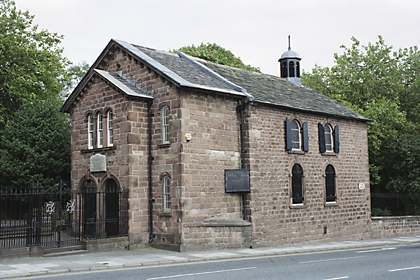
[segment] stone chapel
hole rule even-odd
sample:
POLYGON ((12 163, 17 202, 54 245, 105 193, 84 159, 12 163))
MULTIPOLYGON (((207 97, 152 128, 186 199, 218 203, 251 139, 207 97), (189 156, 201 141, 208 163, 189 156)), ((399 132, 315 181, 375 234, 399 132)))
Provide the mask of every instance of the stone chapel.
POLYGON ((258 73, 216 64, 183 54, 160 51, 112 39, 62 106, 61 111, 70 115, 72 130, 72 190, 84 193, 84 201, 78 206, 82 214, 82 228, 85 239, 108 239, 134 246, 151 246, 179 251, 218 248, 269 246, 323 240, 359 239, 368 237, 371 231, 369 175, 366 118, 301 83, 300 70, 301 57, 289 47, 279 60, 280 76, 258 73))

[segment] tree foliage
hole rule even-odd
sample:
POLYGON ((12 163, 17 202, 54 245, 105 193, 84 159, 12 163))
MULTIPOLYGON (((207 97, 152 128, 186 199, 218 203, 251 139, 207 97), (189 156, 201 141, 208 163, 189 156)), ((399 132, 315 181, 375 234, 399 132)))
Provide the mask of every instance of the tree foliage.
POLYGON ((66 99, 71 93, 84 76, 86 74, 90 67, 91 66, 84 61, 82 63, 74 65, 74 64, 68 66, 67 69, 68 76, 70 77, 70 81, 61 93, 60 95, 61 99, 66 99))
POLYGON ((62 57, 62 49, 58 46, 62 40, 62 36, 43 30, 38 30, 38 26, 33 24, 33 20, 34 16, 30 15, 28 11, 24 12, 16 9, 15 2, 8 0, 0 0, 0 111, 0 131, 4 128, 6 124, 9 120, 19 108, 23 104, 36 98, 48 99, 55 98, 62 92, 65 87, 69 85, 70 78, 66 70, 66 66, 70 64, 66 59, 62 57))
MULTIPOLYGON (((388 176, 391 166, 406 166, 411 159, 405 155, 413 152, 409 146, 404 144, 413 139, 414 132, 420 128, 420 53, 416 47, 412 47, 393 51, 392 46, 387 46, 380 35, 377 42, 362 46, 358 40, 353 37, 351 47, 341 46, 343 54, 334 54, 335 64, 330 68, 316 66, 311 73, 304 73, 302 77, 305 84, 336 100, 372 120, 367 124, 371 178, 372 188, 377 190, 406 193, 415 193, 409 190, 417 190, 417 194, 420 194, 420 184, 417 188, 401 183, 415 175, 415 169, 409 169, 400 174, 398 181, 392 177, 388 176), (394 162, 390 162, 390 151, 394 162)), ((412 181, 416 185, 420 183, 416 181, 412 181)))
POLYGON ((231 51, 227 50, 220 46, 214 43, 212 44, 209 43, 205 44, 201 43, 201 45, 196 47, 195 45, 190 46, 186 46, 174 51, 175 52, 179 51, 191 56, 203 59, 212 62, 219 64, 252 71, 256 72, 260 72, 260 69, 253 67, 249 65, 245 65, 240 58, 235 56, 231 51))
POLYGON ((70 155, 71 151, 70 136, 70 122, 66 115, 62 114, 59 110, 61 103, 57 100, 43 100, 37 99, 30 103, 26 103, 19 109, 3 131, 3 136, 0 143, 0 187, 3 189, 20 189, 28 186, 31 181, 38 181, 45 186, 51 186, 57 183, 61 178, 69 183, 70 169, 70 155))

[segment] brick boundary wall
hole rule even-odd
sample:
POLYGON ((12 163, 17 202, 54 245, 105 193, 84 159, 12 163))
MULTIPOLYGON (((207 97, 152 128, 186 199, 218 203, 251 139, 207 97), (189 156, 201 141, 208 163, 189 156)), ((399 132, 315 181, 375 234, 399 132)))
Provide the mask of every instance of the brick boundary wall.
POLYGON ((372 238, 383 238, 403 236, 409 236, 413 235, 420 234, 420 216, 395 216, 390 217, 372 217, 372 238))

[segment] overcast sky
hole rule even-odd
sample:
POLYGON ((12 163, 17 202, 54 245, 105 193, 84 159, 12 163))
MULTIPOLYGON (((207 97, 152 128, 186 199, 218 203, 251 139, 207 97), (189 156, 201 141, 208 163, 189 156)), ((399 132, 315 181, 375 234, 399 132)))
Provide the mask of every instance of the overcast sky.
POLYGON ((91 65, 112 38, 144 46, 167 51, 194 44, 215 43, 231 51, 245 63, 260 68, 262 72, 279 76, 279 65, 278 60, 288 47, 287 36, 291 35, 291 46, 302 58, 301 67, 308 73, 316 64, 329 67, 333 65, 333 53, 341 53, 340 45, 351 46, 351 36, 356 37, 364 45, 378 41, 378 35, 382 35, 387 45, 392 45, 395 50, 412 46, 418 46, 420 38, 420 0, 227 0, 47 0, 15 0, 17 7, 36 16, 34 21, 42 29, 64 35, 63 45, 64 55, 77 64, 84 61, 91 65))

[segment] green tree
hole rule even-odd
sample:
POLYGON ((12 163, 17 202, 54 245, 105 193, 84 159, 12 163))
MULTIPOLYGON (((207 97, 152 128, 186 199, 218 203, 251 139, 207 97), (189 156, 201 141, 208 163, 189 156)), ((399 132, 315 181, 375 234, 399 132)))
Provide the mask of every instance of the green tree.
POLYGON ((15 2, 8 0, 0 0, 0 111, 0 131, 4 128, 6 124, 23 103, 39 98, 47 99, 56 98, 70 82, 70 78, 65 68, 69 64, 68 60, 62 57, 62 49, 58 46, 62 40, 62 36, 43 30, 38 30, 38 26, 33 24, 34 15, 30 15, 28 11, 22 12, 15 7, 15 2))
POLYGON ((61 102, 57 100, 43 100, 37 99, 30 103, 26 103, 16 112, 14 117, 7 125, 3 132, 3 136, 0 143, 0 187, 3 189, 21 189, 27 187, 31 181, 38 181, 45 186, 51 186, 57 183, 61 178, 69 184, 70 172, 70 155, 71 151, 70 134, 70 122, 66 115, 62 114, 59 110, 61 102))
POLYGON ((66 99, 71 93, 84 76, 86 74, 90 67, 91 66, 84 61, 82 63, 74 65, 74 64, 71 65, 67 67, 67 71, 70 78, 69 82, 60 95, 61 99, 66 99))
MULTIPOLYGON (((387 46, 380 35, 377 43, 361 46, 359 41, 353 37, 351 47, 341 46, 343 54, 334 54, 335 64, 330 68, 316 66, 311 73, 304 73, 302 77, 304 83, 370 119, 367 125, 371 179, 374 190, 386 190, 395 191, 395 184, 390 185, 386 173, 388 153, 392 146, 397 143, 402 135, 411 134, 419 127, 420 113, 419 109, 420 93, 420 62, 418 49, 414 47, 394 52, 391 46, 387 46)), ((404 157, 393 157, 401 161, 395 164, 404 164, 404 157)))
POLYGON ((191 56, 199 58, 212 62, 219 64, 252 71, 260 73, 260 69, 253 67, 249 65, 245 65, 240 58, 235 56, 231 51, 227 50, 220 46, 214 43, 212 44, 209 43, 205 44, 201 43, 201 45, 196 47, 195 45, 190 46, 186 46, 172 52, 176 52, 179 51, 191 56))

